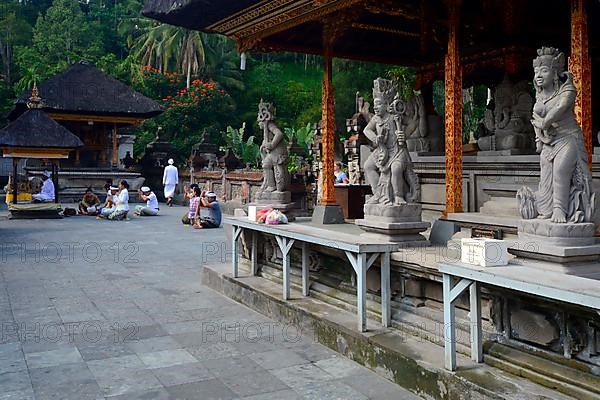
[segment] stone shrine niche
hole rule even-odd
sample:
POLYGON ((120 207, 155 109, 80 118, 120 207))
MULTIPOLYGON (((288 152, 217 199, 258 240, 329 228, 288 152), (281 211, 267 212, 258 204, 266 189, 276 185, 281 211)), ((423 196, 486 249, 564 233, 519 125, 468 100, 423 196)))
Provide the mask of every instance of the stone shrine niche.
POLYGON ((528 82, 523 81, 513 84, 506 76, 503 81, 492 90, 492 98, 485 111, 484 121, 478 126, 477 141, 480 151, 500 152, 502 154, 523 154, 534 153, 534 136, 533 127, 530 122, 534 102, 529 90, 528 82))

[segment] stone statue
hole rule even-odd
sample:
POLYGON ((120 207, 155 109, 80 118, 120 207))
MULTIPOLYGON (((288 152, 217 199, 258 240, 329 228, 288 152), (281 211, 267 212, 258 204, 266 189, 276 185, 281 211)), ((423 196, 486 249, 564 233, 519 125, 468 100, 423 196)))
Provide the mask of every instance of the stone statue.
POLYGON ((479 126, 477 140, 479 149, 485 151, 516 150, 522 152, 532 151, 533 143, 533 127, 529 121, 533 104, 533 99, 529 93, 527 84, 524 80, 513 85, 506 76, 503 81, 494 90, 494 96, 486 108, 483 123, 479 126))
POLYGON ((565 69, 565 55, 552 47, 542 47, 538 52, 538 56, 533 62, 536 97, 531 123, 535 131, 536 150, 540 155, 540 180, 538 192, 534 193, 524 188, 518 194, 522 216, 526 219, 538 218, 547 219, 556 224, 591 222, 594 209, 595 196, 592 190, 592 178, 587 164, 588 156, 585 150, 581 129, 575 120, 574 109, 576 94, 571 75, 565 69))
POLYGON ((368 200, 368 204, 398 205, 417 201, 420 194, 420 189, 417 177, 413 170, 412 163, 409 155, 403 130, 401 124, 401 115, 403 111, 404 104, 399 98, 392 81, 379 78, 374 81, 373 93, 375 114, 370 120, 364 131, 365 135, 376 147, 367 160, 364 167, 367 182, 372 188, 373 196, 368 200))
POLYGON ((409 151, 426 152, 430 151, 430 144, 428 134, 427 118, 423 96, 419 93, 414 93, 416 94, 406 102, 405 111, 402 117, 402 121, 405 126, 404 131, 407 147, 409 151))
POLYGON ((263 141, 260 147, 260 152, 264 174, 264 178, 263 183, 260 189, 259 198, 262 198, 269 193, 286 191, 290 182, 290 176, 288 170, 288 152, 283 133, 277 126, 274 121, 275 117, 275 109, 270 103, 266 103, 261 99, 259 106, 257 120, 260 128, 263 129, 263 141))

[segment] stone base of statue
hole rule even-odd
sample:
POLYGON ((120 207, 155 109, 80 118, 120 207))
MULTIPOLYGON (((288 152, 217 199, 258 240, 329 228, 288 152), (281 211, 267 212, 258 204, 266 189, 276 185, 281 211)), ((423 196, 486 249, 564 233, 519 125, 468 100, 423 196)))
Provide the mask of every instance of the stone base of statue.
POLYGON ((356 220, 354 223, 366 232, 360 236, 377 237, 384 241, 400 243, 412 246, 429 246, 429 241, 420 233, 430 228, 430 223, 421 221, 421 204, 415 203, 408 203, 399 205, 365 204, 364 209, 365 218, 356 220))
POLYGON ((518 242, 508 250, 519 258, 539 261, 536 265, 543 269, 570 273, 578 270, 593 269, 597 272, 600 271, 597 264, 600 260, 600 245, 594 235, 595 229, 595 223, 554 223, 547 219, 532 219, 528 220, 519 220, 518 225, 518 242))
POLYGON ((343 213, 342 209, 339 205, 335 204, 333 205, 319 205, 315 206, 312 216, 312 223, 317 224, 342 224, 345 222, 343 213))
POLYGON ((264 191, 257 194, 255 202, 248 204, 257 207, 257 211, 268 208, 277 209, 284 213, 287 217, 289 221, 294 221, 299 211, 297 209, 296 204, 291 201, 291 191, 285 191, 281 192, 277 191, 269 192, 264 191))

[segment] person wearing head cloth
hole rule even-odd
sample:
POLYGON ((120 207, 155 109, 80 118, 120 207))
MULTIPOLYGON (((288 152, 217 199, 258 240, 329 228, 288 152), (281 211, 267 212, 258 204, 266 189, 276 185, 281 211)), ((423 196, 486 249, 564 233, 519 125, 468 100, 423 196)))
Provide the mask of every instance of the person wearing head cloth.
POLYGON ((154 216, 158 215, 159 210, 159 206, 157 198, 155 194, 151 190, 148 186, 143 186, 140 190, 139 197, 142 201, 146 201, 146 206, 137 205, 133 215, 140 216, 154 216))
POLYGON ((32 195, 32 199, 36 202, 50 202, 55 200, 55 189, 54 184, 50 178, 51 174, 48 170, 43 170, 41 178, 43 182, 41 188, 40 193, 32 195))
POLYGON ((175 192, 176 187, 178 183, 178 169, 174 165, 174 161, 172 158, 168 160, 168 165, 164 169, 163 175, 164 195, 166 202, 168 206, 172 207, 173 199, 175 192))
POLYGON ((116 203, 118 196, 118 192, 119 188, 111 185, 108 189, 107 199, 101 209, 100 207, 98 218, 106 218, 116 210, 116 203))
POLYGON ((119 194, 113 197, 115 205, 114 211, 106 217, 110 220, 121 220, 126 219, 129 211, 129 196, 128 191, 129 185, 126 180, 121 180, 119 184, 119 194))
POLYGON ((205 194, 203 192, 200 201, 199 207, 208 209, 208 215, 200 218, 193 227, 197 229, 218 228, 221 223, 222 215, 219 202, 217 200, 217 195, 213 192, 209 192, 205 194))
POLYGON ((96 215, 98 211, 100 205, 100 201, 97 195, 93 193, 92 187, 88 187, 79 205, 79 213, 83 215, 96 215))

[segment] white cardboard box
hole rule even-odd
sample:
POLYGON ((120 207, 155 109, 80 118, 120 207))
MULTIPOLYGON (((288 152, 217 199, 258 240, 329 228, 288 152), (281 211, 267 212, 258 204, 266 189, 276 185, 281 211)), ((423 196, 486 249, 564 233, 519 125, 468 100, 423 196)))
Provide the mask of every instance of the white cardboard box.
POLYGON ((461 238, 461 261, 464 263, 482 266, 482 267, 501 266, 508 264, 508 257, 507 242, 502 240, 483 238, 461 238))
POLYGON ((253 221, 251 222, 256 222, 257 216, 257 207, 255 206, 248 206, 248 220, 253 221))

